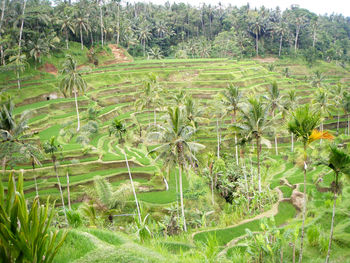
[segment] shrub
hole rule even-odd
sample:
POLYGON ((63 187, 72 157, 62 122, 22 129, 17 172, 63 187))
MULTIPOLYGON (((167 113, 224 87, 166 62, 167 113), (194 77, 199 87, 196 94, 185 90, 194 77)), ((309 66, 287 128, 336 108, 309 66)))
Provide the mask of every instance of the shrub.
POLYGON ((56 241, 58 232, 48 231, 54 214, 54 204, 50 207, 48 199, 45 206, 40 206, 37 197, 29 210, 24 196, 23 187, 23 175, 20 173, 16 188, 14 176, 10 173, 7 190, 7 194, 5 196, 3 186, 0 179, 0 257, 6 262, 34 262, 38 263, 45 262, 52 262, 54 257, 66 238, 66 233, 63 233, 60 239, 56 241))

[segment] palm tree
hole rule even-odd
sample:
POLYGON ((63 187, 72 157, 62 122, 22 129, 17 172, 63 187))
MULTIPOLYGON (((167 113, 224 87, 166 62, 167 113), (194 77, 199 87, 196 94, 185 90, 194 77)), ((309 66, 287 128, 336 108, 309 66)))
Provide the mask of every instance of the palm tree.
MULTIPOLYGON (((222 96, 224 106, 226 106, 226 111, 232 115, 232 119, 231 122, 233 125, 236 121, 236 116, 240 106, 239 106, 242 95, 242 94, 239 89, 239 87, 232 84, 229 84, 224 92, 222 92, 223 98, 222 96)), ((239 164, 238 151, 237 136, 235 131, 235 146, 236 162, 237 166, 239 164)))
POLYGON ((325 77, 324 75, 321 71, 317 70, 316 70, 313 75, 311 80, 311 84, 315 87, 321 88, 323 85, 324 79, 325 81, 325 77))
POLYGON ((86 14, 84 10, 78 9, 75 19, 75 26, 78 30, 79 28, 81 44, 81 47, 82 51, 84 47, 83 40, 83 31, 88 32, 90 31, 90 27, 88 14, 86 14))
POLYGON ((350 175, 350 157, 347 153, 333 145, 333 146, 330 147, 330 153, 328 159, 328 165, 334 172, 335 177, 335 181, 332 182, 332 188, 334 195, 333 202, 332 217, 330 235, 329 241, 328 250, 325 263, 328 263, 329 261, 331 250, 332 241, 334 225, 335 215, 335 210, 336 206, 337 196, 340 192, 339 181, 341 175, 344 174, 348 176, 350 175))
MULTIPOLYGON (((283 108, 282 103, 283 96, 281 95, 276 81, 274 81, 271 85, 268 91, 268 95, 263 97, 269 102, 270 106, 270 111, 273 119, 275 116, 276 110, 281 109, 283 108)), ((277 132, 275 132, 275 150, 277 156, 278 154, 277 136, 277 132)))
POLYGON ((297 45, 301 28, 305 25, 307 18, 306 20, 306 16, 302 15, 298 16, 294 16, 294 20, 295 28, 296 28, 294 45, 295 53, 297 50, 297 45))
POLYGON ((10 63, 9 65, 15 68, 17 80, 17 85, 19 90, 21 87, 20 76, 21 75, 19 74, 24 72, 27 65, 28 65, 26 56, 27 55, 18 53, 18 54, 9 58, 10 63))
POLYGON ((293 113, 292 111, 291 117, 288 123, 288 131, 294 134, 297 139, 301 140, 303 147, 304 152, 303 156, 304 166, 304 193, 303 216, 302 229, 300 250, 299 263, 301 263, 302 259, 303 249, 304 229, 306 213, 306 183, 307 161, 307 150, 310 144, 314 141, 321 139, 331 139, 332 137, 329 133, 325 132, 318 132, 315 128, 319 125, 321 116, 319 112, 311 111, 309 107, 310 106, 306 105, 297 108, 293 113))
POLYGON ((126 133, 126 129, 124 124, 117 118, 114 118, 109 127, 109 135, 110 137, 113 133, 114 134, 119 136, 119 142, 122 142, 123 140, 122 135, 126 133))
POLYGON ((257 156, 258 180, 259 194, 261 191, 261 186, 260 165, 260 159, 261 145, 262 141, 267 144, 268 142, 263 136, 265 132, 269 127, 272 120, 268 120, 269 111, 269 107, 263 103, 262 98, 258 98, 252 97, 248 99, 248 104, 246 109, 242 110, 242 119, 241 123, 234 125, 245 132, 249 138, 256 140, 257 156))
POLYGON ((266 29, 264 28, 265 24, 264 17, 257 12, 251 12, 251 19, 250 28, 251 32, 255 35, 256 55, 257 57, 259 54, 259 35, 266 29))
POLYGON ((62 207, 63 205, 63 210, 66 222, 68 224, 66 213, 66 211, 63 194, 61 185, 58 172, 56 161, 57 161, 56 153, 61 149, 61 145, 57 144, 56 139, 53 135, 50 140, 46 141, 43 146, 44 150, 45 153, 50 154, 52 163, 53 163, 54 169, 56 176, 58 184, 61 197, 62 207))
POLYGON ((64 18, 59 21, 61 25, 61 31, 63 31, 65 35, 66 48, 68 51, 69 47, 69 31, 71 31, 74 35, 75 33, 73 18, 70 16, 65 16, 64 18))
POLYGON ((77 98, 77 94, 78 92, 82 92, 82 93, 86 90, 87 86, 85 81, 82 77, 80 73, 78 72, 76 62, 72 56, 68 55, 67 55, 61 71, 61 74, 63 74, 63 77, 60 83, 60 88, 61 92, 62 92, 66 98, 67 93, 71 94, 72 93, 74 94, 76 110, 77 114, 77 122, 78 120, 77 133, 80 129, 80 122, 78 104, 77 98))
POLYGON ((184 231, 187 231, 184 208, 183 195, 182 173, 185 168, 186 170, 186 164, 191 163, 196 160, 194 153, 199 150, 205 148, 202 144, 190 142, 191 137, 195 134, 195 130, 192 126, 188 125, 187 119, 185 115, 185 109, 177 107, 171 108, 169 106, 165 120, 165 124, 157 126, 158 130, 150 133, 148 137, 150 141, 162 144, 151 151, 149 153, 156 152, 159 154, 157 158, 169 162, 175 161, 177 163, 179 170, 179 179, 180 197, 182 216, 184 231))
POLYGON ((143 56, 145 56, 146 43, 149 39, 150 40, 152 33, 151 35, 151 31, 149 27, 146 23, 142 23, 139 29, 139 37, 138 37, 143 47, 143 56))
POLYGON ((288 26, 286 22, 284 21, 279 22, 281 23, 276 24, 276 26, 275 31, 280 35, 279 48, 279 53, 278 55, 280 58, 282 49, 283 38, 288 32, 288 26))
POLYGON ((37 63, 39 63, 41 62, 41 58, 44 54, 45 55, 49 54, 49 47, 47 43, 47 39, 38 38, 36 42, 30 41, 29 39, 29 53, 31 57, 33 57, 36 63, 35 62, 35 67, 37 67, 37 63))

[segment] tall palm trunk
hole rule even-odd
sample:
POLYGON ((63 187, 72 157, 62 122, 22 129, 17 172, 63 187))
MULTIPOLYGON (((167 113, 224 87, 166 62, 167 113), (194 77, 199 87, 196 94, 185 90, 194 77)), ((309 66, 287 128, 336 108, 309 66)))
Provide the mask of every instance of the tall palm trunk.
POLYGON ((101 36, 101 40, 102 48, 104 43, 103 36, 103 23, 102 12, 102 8, 100 3, 99 7, 100 11, 100 24, 101 36))
POLYGON ((69 47, 68 35, 68 31, 66 28, 65 32, 66 38, 66 48, 68 51, 69 47))
POLYGON ((75 102, 77 116, 77 120, 78 124, 77 127, 77 133, 80 129, 80 124, 79 111, 78 106, 77 95, 77 91, 75 90, 74 90, 73 94, 74 92, 75 102))
POLYGON ((237 167, 239 164, 238 149, 237 140, 237 135, 235 131, 235 149, 236 161, 237 167))
POLYGON ((62 189, 59 177, 57 168, 56 163, 56 158, 53 154, 52 159, 52 161, 54 166, 54 170, 55 172, 58 184, 61 197, 62 207, 63 205, 63 210, 65 218, 66 223, 68 226, 68 222, 67 218, 65 205, 64 200, 62 189))
MULTIPOLYGON (((334 199, 333 203, 332 218, 331 225, 330 236, 329 241, 328 250, 325 262, 328 263, 329 261, 331 250, 332 240, 334 228, 335 210, 336 209, 337 191, 337 182, 336 184, 336 190, 334 192, 334 199)), ((336 175, 336 178, 338 178, 338 175, 336 175)))
POLYGON ((300 246, 299 263, 301 263, 302 262, 303 250, 304 237, 305 233, 304 229, 305 225, 306 211, 307 202, 306 193, 306 178, 307 166, 307 162, 306 143, 304 143, 304 185, 303 193, 304 195, 304 201, 302 215, 302 222, 301 239, 300 246))
POLYGON ((275 135, 275 154, 278 155, 278 146, 277 135, 275 135))
POLYGON ((294 135, 292 132, 291 137, 291 152, 294 152, 294 135))
POLYGON ((340 119, 340 115, 338 111, 337 120, 337 135, 339 135, 339 129, 340 119))
POLYGON ((218 117, 216 121, 217 131, 217 158, 220 158, 220 145, 219 130, 219 124, 218 117))
POLYGON ((299 34, 300 28, 297 24, 296 33, 294 47, 296 53, 297 47, 298 38, 299 34))
POLYGON ((116 43, 118 47, 119 46, 120 36, 120 6, 118 2, 117 7, 117 39, 116 43))
POLYGON ((279 58, 281 56, 282 44, 283 36, 282 33, 280 39, 279 52, 279 58))
POLYGON ((256 138, 257 152, 257 160, 258 176, 258 185, 259 193, 261 193, 261 183, 260 166, 260 137, 257 136, 256 138))
POLYGON ((18 45, 19 49, 19 54, 21 54, 21 49, 22 37, 23 31, 24 21, 24 17, 26 6, 26 4, 27 0, 24 0, 22 14, 21 26, 20 28, 19 41, 18 45))
POLYGON ((67 184, 67 189, 68 205, 68 209, 71 210, 71 206, 70 193, 70 188, 69 175, 68 170, 66 174, 67 184))
POLYGON ((140 209, 136 193, 132 177, 130 170, 130 169, 127 157, 125 152, 124 151, 124 155, 128 171, 129 177, 133 191, 133 193, 135 201, 137 208, 139 222, 140 224, 142 223, 140 209))
POLYGON ((84 47, 83 42, 83 37, 82 26, 80 23, 80 33, 81 45, 81 49, 82 51, 84 47))
MULTIPOLYGON (((5 5, 6 1, 4 0, 2 1, 2 5, 1 10, 2 10, 0 20, 0 40, 1 38, 1 32, 2 32, 1 30, 4 17, 5 9, 6 6, 5 5)), ((4 56, 3 46, 1 44, 0 46, 1 60, 0 65, 5 65, 5 61, 4 56)))
POLYGON ((256 56, 260 55, 258 53, 258 48, 259 50, 258 45, 258 33, 254 34, 256 35, 256 56))
POLYGON ((183 196, 183 192, 182 175, 182 165, 179 165, 179 182, 180 194, 180 198, 181 210, 183 223, 184 231, 187 232, 187 228, 186 224, 184 208, 183 196))

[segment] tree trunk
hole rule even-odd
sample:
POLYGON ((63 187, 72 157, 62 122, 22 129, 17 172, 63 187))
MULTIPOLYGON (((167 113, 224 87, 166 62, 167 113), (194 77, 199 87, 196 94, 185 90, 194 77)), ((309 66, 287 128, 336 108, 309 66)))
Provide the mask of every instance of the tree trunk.
POLYGON ((67 51, 69 49, 69 45, 68 41, 69 43, 68 38, 68 30, 67 29, 65 30, 66 36, 66 47, 67 51))
POLYGON ((294 263, 295 263, 295 259, 296 245, 294 241, 293 246, 293 260, 292 258, 293 262, 294 263))
POLYGON ((278 154, 278 146, 277 135, 275 135, 275 152, 277 156, 278 154))
POLYGON ((211 174, 211 189, 212 201, 212 205, 214 205, 215 204, 214 199, 214 184, 213 177, 211 174))
POLYGON ((18 89, 21 89, 20 77, 20 73, 18 68, 16 68, 17 83, 18 89))
POLYGON ((256 32, 256 55, 258 58, 259 53, 258 55, 258 35, 256 32))
POLYGON ((340 118, 339 113, 338 111, 337 120, 337 135, 339 135, 339 130, 340 118))
POLYGON ((176 187, 176 196, 177 212, 177 218, 179 218, 179 208, 178 193, 179 192, 178 185, 178 181, 176 173, 176 168, 174 172, 176 187))
POLYGON ((301 237, 300 250, 299 259, 299 263, 303 262, 302 261, 303 249, 304 236, 305 232, 304 232, 306 213, 306 207, 307 203, 306 192, 306 179, 307 161, 306 144, 304 146, 304 192, 303 190, 304 197, 304 201, 302 215, 302 222, 301 237))
POLYGON ((154 107, 154 127, 156 124, 156 109, 154 107))
POLYGON ((94 45, 94 41, 93 37, 92 30, 90 30, 90 35, 91 43, 92 47, 94 45))
POLYGON ((27 0, 24 0, 22 13, 21 28, 20 26, 19 42, 18 46, 19 48, 19 54, 21 54, 21 47, 22 37, 24 22, 24 17, 26 5, 27 0))
POLYGON ((100 24, 101 34, 101 38, 102 48, 104 43, 103 40, 103 23, 102 12, 102 8, 100 3, 99 7, 100 11, 100 24))
POLYGON ((280 39, 279 52, 279 58, 281 56, 282 44, 283 36, 282 33, 280 39))
POLYGON ((83 38, 82 27, 80 24, 80 33, 81 45, 81 49, 82 51, 84 47, 83 42, 83 38))
POLYGON ((179 182, 180 194, 180 198, 181 208, 182 216, 184 231, 187 232, 187 228, 186 224, 184 208, 183 198, 182 177, 182 168, 180 164, 179 169, 179 182))
POLYGON ((313 47, 315 47, 316 39, 316 27, 313 33, 313 47))
POLYGON ((127 157, 125 153, 124 151, 124 153, 125 159, 128 171, 129 177, 133 191, 133 196, 134 194, 135 201, 137 208, 139 223, 142 224, 141 215, 138 201, 135 189, 133 182, 132 176, 130 171, 130 167, 129 166, 127 157))
POLYGON ((295 40, 295 44, 294 47, 296 53, 297 48, 297 44, 299 32, 300 29, 298 25, 297 24, 296 33, 295 40))
MULTIPOLYGON (((6 5, 5 7, 6 0, 4 0, 2 1, 2 5, 1 9, 2 9, 0 20, 0 40, 1 38, 1 32, 2 32, 1 30, 4 17, 5 9, 6 5)), ((0 64, 5 65, 5 61, 4 56, 3 46, 1 45, 0 46, 1 61, 0 64)))
POLYGON ((116 43, 118 47, 119 46, 120 34, 120 6, 118 2, 117 7, 117 39, 116 43))
POLYGON ((58 173, 56 164, 56 160, 54 156, 52 159, 52 160, 54 167, 54 169, 56 176, 58 184, 61 197, 62 207, 63 205, 63 210, 65 218, 66 223, 68 226, 68 222, 67 218, 65 205, 64 200, 62 189, 58 173))
POLYGON ((257 152, 257 160, 258 176, 258 185, 259 193, 261 193, 261 183, 260 168, 260 138, 258 137, 256 138, 257 152))
POLYGON ((75 97, 75 102, 77 117, 77 121, 78 123, 77 128, 77 132, 79 132, 80 128, 80 123, 79 112, 78 105, 77 96, 77 92, 76 90, 73 92, 75 97))
POLYGON ((238 152, 237 137, 236 131, 235 133, 235 149, 236 161, 237 167, 239 165, 238 152))
POLYGON ((169 186, 167 181, 165 177, 163 177, 163 180, 165 184, 166 190, 167 192, 169 190, 169 186))
MULTIPOLYGON (((334 199, 333 206, 332 217, 331 226, 329 242, 327 255, 326 258, 325 263, 328 263, 329 261, 331 250, 332 240, 334 228, 335 211, 336 207, 337 193, 337 183, 336 185, 336 189, 334 193, 334 199)), ((336 177, 338 177, 337 174, 336 177)))
POLYGON ((220 143, 219 132, 219 128, 218 117, 216 122, 217 130, 217 158, 220 158, 220 143))
POLYGON ((294 135, 292 132, 291 137, 291 152, 294 152, 294 135))
POLYGON ((69 175, 68 170, 66 174, 67 184, 67 189, 68 205, 68 209, 71 210, 71 206, 70 195, 70 188, 69 184, 70 186, 69 179, 69 175))

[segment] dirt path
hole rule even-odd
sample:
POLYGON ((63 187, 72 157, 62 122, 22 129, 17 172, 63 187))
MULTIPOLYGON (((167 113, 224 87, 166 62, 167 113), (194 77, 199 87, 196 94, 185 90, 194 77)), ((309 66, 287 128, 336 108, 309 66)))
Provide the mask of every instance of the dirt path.
POLYGON ((103 65, 107 65, 121 63, 125 63, 132 62, 132 61, 129 57, 125 55, 125 53, 123 49, 118 47, 116 44, 109 44, 109 46, 111 50, 113 55, 114 55, 114 59, 113 60, 109 60, 104 62, 103 65))

